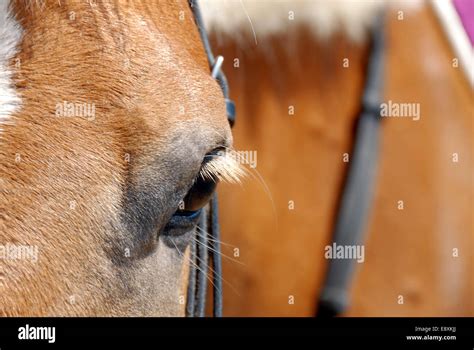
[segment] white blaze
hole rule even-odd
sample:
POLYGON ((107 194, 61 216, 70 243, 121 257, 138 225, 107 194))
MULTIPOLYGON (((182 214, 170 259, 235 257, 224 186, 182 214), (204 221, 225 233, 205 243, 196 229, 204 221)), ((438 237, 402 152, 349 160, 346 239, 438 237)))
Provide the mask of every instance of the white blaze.
POLYGON ((17 52, 17 47, 21 39, 22 33, 21 27, 15 19, 10 9, 10 0, 0 0, 0 137, 3 130, 2 125, 8 122, 9 118, 16 110, 20 104, 20 99, 15 90, 12 80, 12 69, 14 66, 11 61, 14 56, 17 52))

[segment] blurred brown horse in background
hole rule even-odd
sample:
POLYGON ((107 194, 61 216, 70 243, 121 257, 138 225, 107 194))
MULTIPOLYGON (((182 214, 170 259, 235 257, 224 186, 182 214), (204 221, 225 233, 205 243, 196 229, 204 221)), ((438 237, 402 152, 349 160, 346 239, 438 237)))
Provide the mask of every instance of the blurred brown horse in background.
MULTIPOLYGON (((237 149, 256 153, 256 168, 267 185, 258 181, 248 182, 243 191, 228 186, 220 190, 223 241, 231 245, 224 252, 240 262, 224 259, 224 275, 228 282, 225 291, 225 314, 231 316, 314 316, 326 269, 325 248, 330 243, 339 198, 347 166, 345 157, 351 154, 356 119, 359 111, 369 49, 367 41, 353 41, 341 30, 328 40, 318 37, 311 28, 287 21, 270 35, 262 37, 257 27, 259 19, 250 15, 243 31, 225 29, 229 24, 218 19, 210 19, 215 51, 227 58, 225 67, 238 113, 234 136, 237 149), (348 57, 351 66, 342 65, 348 57), (265 185, 271 194, 269 199, 265 185)), ((382 137, 373 203, 365 237, 365 261, 357 267, 353 280, 348 316, 473 316, 474 270, 471 248, 473 244, 472 207, 473 189, 472 174, 472 92, 460 68, 452 66, 454 55, 431 8, 426 3, 414 13, 392 7, 386 15, 386 49, 384 101, 418 103, 421 108, 420 118, 388 118, 382 121, 382 137)), ((290 12, 299 2, 272 2, 271 7, 281 6, 284 16, 302 16, 301 12, 290 12)), ((259 10, 271 19, 271 11, 259 10)), ((244 6, 239 10, 248 15, 244 6)))

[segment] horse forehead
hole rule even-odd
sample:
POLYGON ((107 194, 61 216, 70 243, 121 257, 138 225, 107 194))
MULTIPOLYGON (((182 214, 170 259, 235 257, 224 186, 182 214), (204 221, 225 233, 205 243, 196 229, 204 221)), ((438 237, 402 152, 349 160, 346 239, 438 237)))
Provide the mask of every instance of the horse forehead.
MULTIPOLYGON (((218 86, 214 80, 210 77, 210 72, 207 67, 207 61, 204 69, 199 60, 200 56, 191 55, 187 49, 185 49, 180 45, 175 43, 176 39, 163 34, 154 35, 155 44, 150 54, 155 56, 157 64, 154 68, 155 79, 158 88, 161 83, 170 84, 170 85, 160 87, 166 89, 175 86, 183 92, 188 97, 188 101, 193 105, 198 104, 203 102, 203 96, 207 96, 222 99, 218 86)), ((184 100, 180 103, 184 103, 187 100, 184 100)))
MULTIPOLYGON (((136 55, 138 65, 134 68, 145 72, 138 81, 132 83, 147 93, 147 98, 152 99, 153 103, 143 104, 149 108, 154 106, 161 114, 161 118, 170 118, 173 125, 185 120, 184 116, 192 117, 217 128, 228 126, 226 121, 223 96, 217 83, 211 78, 207 58, 200 38, 187 2, 184 9, 178 6, 178 2, 171 2, 155 8, 150 11, 143 11, 139 8, 134 8, 127 13, 127 25, 114 33, 120 37, 119 42, 127 42, 128 46, 137 52, 142 51, 141 55, 136 55), (181 17, 184 10, 188 11, 186 21, 181 17)), ((123 58, 121 53, 112 51, 118 61, 123 58)), ((124 79, 135 79, 134 72, 124 79)))
MULTIPOLYGON (((97 2, 95 6, 90 6, 85 2, 48 3, 41 7, 32 5, 26 8, 22 1, 13 1, 12 11, 22 24, 24 35, 19 46, 18 59, 21 63, 21 77, 31 85, 23 94, 25 113, 19 112, 14 118, 30 120, 53 113, 58 103, 69 102, 85 102, 96 105, 98 120, 116 120, 127 129, 134 128, 157 135, 164 140, 176 139, 175 133, 191 125, 200 135, 200 140, 205 142, 217 137, 231 139, 225 112, 224 98, 218 84, 211 78, 206 55, 187 0, 172 2, 160 2, 153 6, 141 1, 119 2, 97 2), (57 37, 58 25, 63 34, 57 37)), ((62 121, 56 121, 43 127, 49 131, 62 121)), ((110 124, 86 125, 90 129, 104 127, 110 124)))
MULTIPOLYGON (((164 2, 148 7, 140 1, 128 3, 120 3, 115 7, 106 2, 92 7, 74 3, 69 3, 77 18, 83 18, 80 26, 75 26, 75 20, 59 22, 64 26, 72 26, 76 31, 63 36, 62 42, 57 44, 56 48, 61 51, 64 62, 73 62, 78 55, 84 56, 76 69, 75 82, 93 80, 96 88, 113 96, 131 102, 126 106, 150 115, 158 113, 161 120, 172 122, 169 127, 186 120, 183 115, 217 127, 225 125, 225 114, 223 98, 218 86, 210 77, 208 63, 188 5, 186 1, 164 2), (96 48, 102 46, 99 55, 90 52, 96 48), (103 64, 96 65, 99 60, 103 60, 103 64)), ((44 17, 50 18, 51 26, 55 24, 55 13, 62 10, 55 5, 42 10, 44 17)), ((67 100, 74 100, 78 91, 75 87, 62 89, 67 100)), ((86 98, 101 100, 103 96, 95 91, 80 91, 86 98)), ((41 57, 45 67, 50 66, 48 57, 50 52, 36 53, 41 57)), ((63 81, 58 81, 61 87, 70 83, 63 81)), ((38 88, 48 89, 48 86, 39 85, 38 88)), ((64 73, 70 74, 69 68, 64 73)), ((71 11, 65 10, 70 15, 71 11)))
POLYGON ((227 134, 227 123, 224 100, 221 90, 215 80, 211 78, 206 56, 193 21, 187 27, 182 25, 186 30, 167 27, 158 31, 155 26, 140 13, 134 22, 139 26, 132 29, 147 34, 140 37, 148 50, 148 56, 147 60, 150 65, 148 80, 150 84, 148 97, 154 99, 155 103, 147 105, 162 107, 165 111, 161 117, 171 119, 173 126, 190 119, 198 120, 203 124, 227 134))

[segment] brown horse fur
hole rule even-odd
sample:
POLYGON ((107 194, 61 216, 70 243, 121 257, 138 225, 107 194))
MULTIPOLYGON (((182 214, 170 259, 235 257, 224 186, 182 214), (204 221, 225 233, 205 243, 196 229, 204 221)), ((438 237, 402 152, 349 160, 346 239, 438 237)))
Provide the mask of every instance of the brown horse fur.
POLYGON ((29 315, 183 315, 185 293, 181 287, 183 260, 181 253, 158 235, 198 174, 204 155, 215 148, 231 146, 231 134, 226 118, 222 93, 210 74, 207 60, 187 1, 31 1, 13 0, 10 9, 24 32, 17 53, 8 66, 13 71, 14 87, 21 99, 21 106, 2 127, 0 142, 0 168, 1 182, 0 203, 0 244, 36 246, 39 252, 37 261, 10 259, 0 259, 0 314, 12 316, 29 315), (91 118, 63 116, 57 106, 66 103, 85 103, 93 106, 95 113, 91 118))

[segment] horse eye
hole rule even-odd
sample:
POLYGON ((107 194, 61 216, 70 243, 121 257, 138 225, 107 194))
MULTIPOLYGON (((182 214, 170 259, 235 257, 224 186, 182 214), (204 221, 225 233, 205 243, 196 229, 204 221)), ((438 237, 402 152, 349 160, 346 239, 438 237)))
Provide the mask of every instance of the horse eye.
POLYGON ((188 192, 183 201, 184 203, 184 211, 191 212, 197 211, 204 207, 209 201, 217 185, 217 182, 211 179, 205 179, 200 176, 198 176, 190 190, 188 192))
MULTIPOLYGON (((208 203, 212 196, 217 186, 218 180, 214 178, 205 178, 199 174, 195 180, 192 186, 187 193, 175 215, 191 215, 195 212, 200 210, 208 203)), ((217 151, 214 151, 206 155, 203 165, 211 159, 213 155, 215 155, 217 151)))

